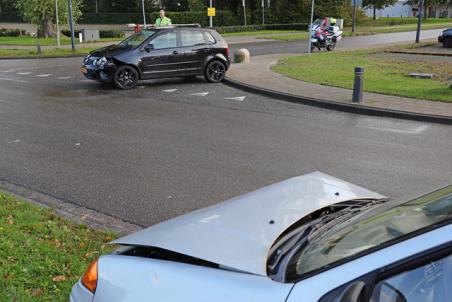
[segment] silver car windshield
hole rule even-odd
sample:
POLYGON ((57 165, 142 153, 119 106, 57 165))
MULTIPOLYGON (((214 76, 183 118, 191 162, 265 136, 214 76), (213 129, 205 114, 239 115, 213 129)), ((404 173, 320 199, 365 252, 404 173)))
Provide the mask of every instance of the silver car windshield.
POLYGON ((153 35, 156 31, 152 30, 145 29, 132 35, 121 42, 119 44, 120 46, 125 47, 135 48, 142 44, 147 38, 153 35))
POLYGON ((340 224, 313 240, 293 258, 287 272, 289 279, 298 279, 304 275, 350 257, 356 256, 357 254, 405 236, 409 234, 452 219, 452 185, 448 187, 405 203, 398 205, 373 216, 361 219, 357 218, 351 220, 346 224, 340 224))

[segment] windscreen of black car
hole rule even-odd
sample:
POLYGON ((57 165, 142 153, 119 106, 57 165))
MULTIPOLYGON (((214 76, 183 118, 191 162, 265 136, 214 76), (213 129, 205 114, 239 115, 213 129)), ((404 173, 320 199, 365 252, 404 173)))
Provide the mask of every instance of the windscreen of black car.
POLYGON ((141 30, 141 31, 134 34, 122 41, 119 45, 123 47, 128 47, 135 48, 142 44, 146 39, 153 35, 156 31, 154 30, 149 30, 145 29, 147 30, 141 30))
POLYGON ((448 187, 391 208, 372 216, 355 221, 350 221, 345 224, 339 224, 317 238, 310 240, 309 244, 294 257, 287 269, 287 280, 296 280, 307 274, 355 256, 366 251, 396 240, 401 240, 408 235, 442 223, 447 223, 452 220, 452 185, 448 187))

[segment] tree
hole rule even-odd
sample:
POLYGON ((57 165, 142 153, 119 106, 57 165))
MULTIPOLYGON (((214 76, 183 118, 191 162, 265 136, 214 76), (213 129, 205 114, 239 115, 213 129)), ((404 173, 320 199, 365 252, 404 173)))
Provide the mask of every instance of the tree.
POLYGON ((372 8, 373 10, 373 18, 375 21, 376 17, 376 10, 385 9, 383 8, 388 7, 393 5, 398 1, 396 0, 363 0, 363 7, 368 8, 372 8))
MULTIPOLYGON (((38 36, 43 37, 49 37, 54 36, 55 32, 54 28, 55 18, 55 0, 17 0, 16 7, 22 15, 24 20, 30 22, 38 26, 38 36)), ((58 13, 60 22, 63 23, 68 22, 68 0, 58 0, 58 13)), ((83 0, 72 0, 74 23, 82 16, 81 8, 83 0)))

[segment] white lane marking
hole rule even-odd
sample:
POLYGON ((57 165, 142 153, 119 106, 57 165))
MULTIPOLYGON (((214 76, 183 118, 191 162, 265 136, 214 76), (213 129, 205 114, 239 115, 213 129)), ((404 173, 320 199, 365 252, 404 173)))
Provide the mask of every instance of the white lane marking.
POLYGON ((426 131, 430 126, 426 125, 416 125, 412 123, 388 120, 377 120, 369 118, 362 118, 358 123, 358 127, 369 129, 380 131, 390 132, 400 134, 408 134, 413 135, 420 134, 426 131))
POLYGON ((22 83, 28 83, 28 81, 20 80, 17 79, 3 78, 0 77, 0 80, 7 81, 17 82, 22 83))
POLYGON ((270 69, 278 64, 278 60, 276 60, 271 62, 267 65, 267 69, 270 69))
POLYGON ((5 70, 1 72, 3 73, 9 73, 14 71, 14 69, 9 69, 11 70, 5 70))
POLYGON ((15 73, 18 75, 29 75, 33 72, 18 72, 20 73, 15 73))
POLYGON ((50 74, 41 74, 37 75, 34 76, 38 77, 48 77, 52 75, 50 74))
POLYGON ((162 90, 162 92, 171 93, 178 91, 178 89, 165 89, 167 90, 162 90))
POLYGON ((246 96, 243 96, 239 97, 230 97, 224 98, 227 100, 237 101, 242 102, 247 98, 246 96))
POLYGON ((79 82, 93 82, 93 80, 85 79, 81 79, 83 80, 79 80, 79 82))
POLYGON ((22 141, 18 139, 19 140, 16 140, 8 142, 8 144, 16 143, 20 143, 22 141))
POLYGON ((21 67, 19 68, 15 68, 16 71, 21 70, 27 70, 34 69, 43 68, 47 68, 45 67, 21 67))
POLYGON ((81 143, 77 143, 74 145, 79 146, 81 145, 81 143))
POLYGON ((69 76, 65 76, 63 77, 59 77, 56 79, 63 80, 71 79, 71 77, 69 76))
POLYGON ((202 92, 198 93, 194 93, 190 94, 192 96, 199 96, 203 97, 209 95, 209 92, 202 92))

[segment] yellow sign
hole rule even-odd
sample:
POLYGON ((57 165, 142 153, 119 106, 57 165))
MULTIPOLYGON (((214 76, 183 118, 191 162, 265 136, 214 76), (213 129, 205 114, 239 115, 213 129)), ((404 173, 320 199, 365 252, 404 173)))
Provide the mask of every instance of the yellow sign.
POLYGON ((211 17, 215 17, 216 15, 216 9, 214 8, 208 8, 207 13, 208 16, 211 17))

